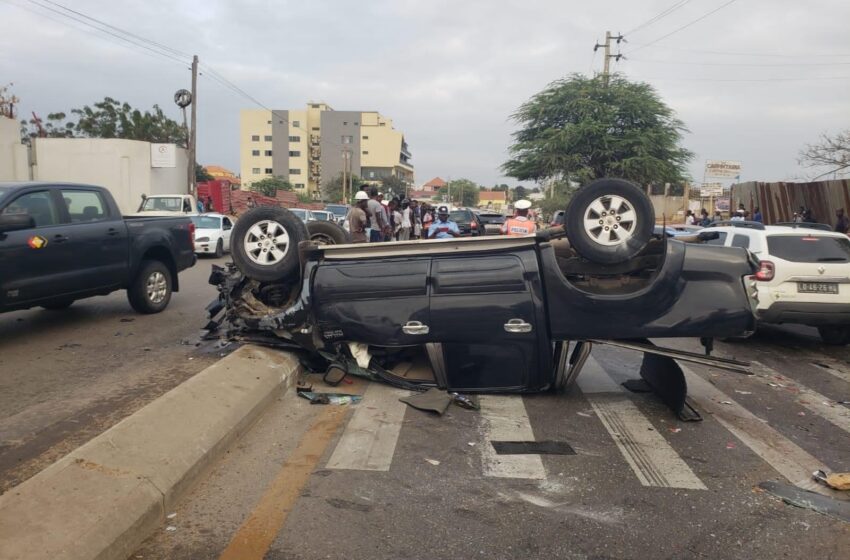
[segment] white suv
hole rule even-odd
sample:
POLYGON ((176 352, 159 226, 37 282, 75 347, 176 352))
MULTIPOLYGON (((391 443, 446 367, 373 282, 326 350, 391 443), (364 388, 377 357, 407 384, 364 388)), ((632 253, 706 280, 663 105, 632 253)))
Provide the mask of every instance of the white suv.
POLYGON ((756 310, 758 321, 765 323, 797 323, 817 327, 823 341, 828 344, 843 345, 850 343, 850 240, 847 235, 830 231, 828 226, 817 224, 762 225, 756 222, 731 221, 715 223, 699 232, 717 232, 720 236, 707 244, 746 248, 760 260, 760 270, 751 278, 757 291, 758 304, 756 310))

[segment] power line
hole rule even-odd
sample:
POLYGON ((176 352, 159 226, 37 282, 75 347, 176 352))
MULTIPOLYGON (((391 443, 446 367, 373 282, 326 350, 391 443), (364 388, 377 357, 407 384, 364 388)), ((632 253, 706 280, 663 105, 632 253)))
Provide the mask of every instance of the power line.
POLYGON ((641 48, 650 46, 655 49, 662 49, 675 51, 679 51, 726 56, 741 56, 764 57, 789 58, 811 58, 834 57, 850 57, 850 53, 827 53, 791 54, 769 53, 761 53, 749 51, 745 52, 709 50, 688 48, 684 47, 660 45, 655 45, 635 43, 631 43, 632 45, 641 47, 641 48))
POLYGON ((676 10, 682 7, 692 0, 680 0, 675 4, 670 6, 655 16, 628 31, 624 33, 625 36, 629 36, 637 31, 646 27, 662 19, 676 10))
POLYGON ((703 20, 724 8, 737 1, 738 0, 728 0, 727 2, 703 15, 698 18, 687 23, 660 37, 634 49, 625 54, 630 54, 654 44, 683 30, 703 20))
POLYGON ((683 61, 663 60, 639 59, 630 57, 629 60, 636 62, 641 62, 659 64, 667 64, 695 66, 716 66, 727 67, 731 66, 754 67, 789 67, 812 66, 825 66, 850 65, 850 61, 825 62, 776 63, 745 63, 723 62, 701 62, 683 61))
POLYGON ((797 81, 809 81, 850 80, 850 76, 824 76, 822 77, 791 77, 769 78, 731 78, 727 79, 723 78, 693 78, 671 77, 642 78, 643 81, 681 81, 704 82, 774 82, 797 81))

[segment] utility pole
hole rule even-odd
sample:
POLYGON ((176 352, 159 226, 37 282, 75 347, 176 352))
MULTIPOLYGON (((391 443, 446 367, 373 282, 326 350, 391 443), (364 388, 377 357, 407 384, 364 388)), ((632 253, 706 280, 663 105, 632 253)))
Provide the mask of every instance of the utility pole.
POLYGON ((196 166, 196 120, 197 98, 198 55, 193 56, 192 69, 191 94, 192 103, 191 104, 191 120, 189 162, 189 193, 196 196, 196 176, 195 172, 196 166))
POLYGON ((347 167, 347 151, 343 149, 342 154, 343 163, 342 178, 342 194, 341 198, 342 198, 341 202, 345 203, 346 198, 345 194, 346 194, 347 181, 346 177, 347 167))
POLYGON ((594 47, 594 53, 601 47, 604 49, 603 72, 603 83, 607 87, 609 78, 610 59, 613 58, 618 61, 621 59, 625 59, 624 55, 618 53, 613 55, 610 53, 611 41, 612 39, 616 40, 617 45, 625 41, 624 35, 620 34, 612 36, 610 31, 606 31, 605 40, 604 44, 596 43, 594 47))

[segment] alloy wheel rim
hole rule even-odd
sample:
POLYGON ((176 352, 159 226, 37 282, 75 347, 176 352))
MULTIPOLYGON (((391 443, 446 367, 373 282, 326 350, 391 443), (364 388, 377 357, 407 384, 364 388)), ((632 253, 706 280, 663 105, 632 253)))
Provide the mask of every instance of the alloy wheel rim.
POLYGON ((271 220, 263 220, 250 227, 243 243, 246 255, 253 263, 264 266, 269 266, 277 264, 282 261, 290 250, 290 238, 285 228, 278 222, 271 220))
POLYGON ((156 271, 149 276, 146 283, 146 289, 148 298, 152 303, 157 304, 161 303, 165 299, 167 291, 167 281, 165 276, 162 272, 156 271))
POLYGON ((623 197, 616 195, 605 195, 594 200, 585 210, 583 222, 584 230, 591 240, 603 246, 616 246, 626 243, 633 235, 637 229, 638 224, 637 213, 629 201, 623 197))

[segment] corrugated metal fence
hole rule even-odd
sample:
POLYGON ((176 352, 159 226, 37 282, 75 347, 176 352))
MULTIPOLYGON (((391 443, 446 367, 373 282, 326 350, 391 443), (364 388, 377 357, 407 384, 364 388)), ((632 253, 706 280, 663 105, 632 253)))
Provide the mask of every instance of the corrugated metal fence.
POLYGON ((832 180, 806 183, 778 182, 769 183, 763 182, 747 182, 733 185, 731 191, 731 208, 733 212, 741 202, 747 210, 751 211, 757 206, 761 209, 765 224, 792 221, 793 215, 801 206, 811 210, 814 218, 817 222, 833 225, 836 220, 835 211, 842 208, 850 212, 850 180, 832 180))

